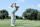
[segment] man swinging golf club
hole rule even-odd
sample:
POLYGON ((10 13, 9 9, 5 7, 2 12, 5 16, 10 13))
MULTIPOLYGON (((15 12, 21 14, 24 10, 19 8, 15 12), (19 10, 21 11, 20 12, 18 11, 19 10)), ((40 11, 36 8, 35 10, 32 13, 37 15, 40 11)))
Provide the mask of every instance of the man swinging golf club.
POLYGON ((11 10, 11 26, 15 26, 15 24, 14 24, 16 19, 15 14, 16 11, 18 10, 19 6, 16 6, 16 3, 14 3, 10 6, 14 9, 11 10), (14 6, 13 7, 13 5, 14 5, 14 6))

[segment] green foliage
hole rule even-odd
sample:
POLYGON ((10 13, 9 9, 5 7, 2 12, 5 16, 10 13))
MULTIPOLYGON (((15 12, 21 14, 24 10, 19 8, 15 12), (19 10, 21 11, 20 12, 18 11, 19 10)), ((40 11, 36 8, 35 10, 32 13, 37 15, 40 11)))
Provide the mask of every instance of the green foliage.
POLYGON ((11 16, 9 16, 5 19, 11 19, 11 16))
POLYGON ((16 19, 19 19, 19 16, 16 16, 16 19))
POLYGON ((40 12, 37 13, 39 13, 38 16, 38 20, 40 20, 40 12))
POLYGON ((39 13, 40 15, 40 12, 38 12, 39 13))
POLYGON ((24 19, 22 17, 16 16, 16 19, 24 19))
POLYGON ((2 16, 3 15, 0 15, 0 19, 2 16))
POLYGON ((26 9, 22 16, 24 16, 25 19, 35 20, 39 19, 37 18, 38 12, 39 11, 34 9, 28 8, 30 9, 26 9))
POLYGON ((9 15, 7 10, 2 10, 1 9, 0 14, 1 19, 4 19, 8 17, 8 15, 9 15))

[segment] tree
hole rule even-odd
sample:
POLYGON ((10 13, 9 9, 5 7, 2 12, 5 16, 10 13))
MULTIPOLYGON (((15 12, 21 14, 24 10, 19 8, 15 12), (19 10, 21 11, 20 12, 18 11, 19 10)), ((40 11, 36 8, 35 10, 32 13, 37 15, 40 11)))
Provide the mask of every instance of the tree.
POLYGON ((38 12, 38 20, 40 20, 40 12, 38 12))
POLYGON ((24 19, 20 16, 21 17, 17 16, 16 16, 16 19, 24 19))
POLYGON ((2 14, 0 10, 0 19, 2 19, 2 14))
POLYGON ((16 16, 16 19, 19 19, 19 16, 16 16))
POLYGON ((9 17, 7 16, 9 15, 7 10, 1 10, 0 12, 2 16, 2 19, 9 17))
POLYGON ((34 19, 37 20, 38 10, 33 9, 29 8, 30 9, 26 9, 23 14, 22 16, 24 16, 24 18, 32 20, 34 19))

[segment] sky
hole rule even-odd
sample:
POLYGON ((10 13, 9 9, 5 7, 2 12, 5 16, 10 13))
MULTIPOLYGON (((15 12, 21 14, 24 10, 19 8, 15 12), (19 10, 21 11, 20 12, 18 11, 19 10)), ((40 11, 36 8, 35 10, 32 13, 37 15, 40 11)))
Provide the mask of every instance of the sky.
POLYGON ((16 11, 15 15, 22 16, 23 12, 27 9, 29 8, 36 9, 39 11, 40 11, 40 0, 0 0, 0 10, 3 10, 4 9, 8 11, 10 17, 10 13, 12 9, 11 7, 10 9, 10 7, 13 2, 17 4, 18 6, 19 4, 19 8, 18 11, 16 11))

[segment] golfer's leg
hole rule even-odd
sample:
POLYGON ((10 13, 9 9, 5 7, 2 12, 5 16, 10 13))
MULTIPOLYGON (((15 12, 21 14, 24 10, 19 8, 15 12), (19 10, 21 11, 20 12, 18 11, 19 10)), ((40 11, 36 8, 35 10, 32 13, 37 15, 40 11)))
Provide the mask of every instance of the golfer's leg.
POLYGON ((15 18, 13 19, 15 24, 16 18, 15 14, 13 17, 15 18))
POLYGON ((11 14, 11 25, 13 25, 13 14, 11 14))
POLYGON ((15 23, 14 25, 16 18, 14 14, 11 14, 11 26, 15 26, 15 23))
POLYGON ((14 16, 15 15, 11 14, 11 26, 15 26, 15 25, 14 22, 15 24, 14 16))

